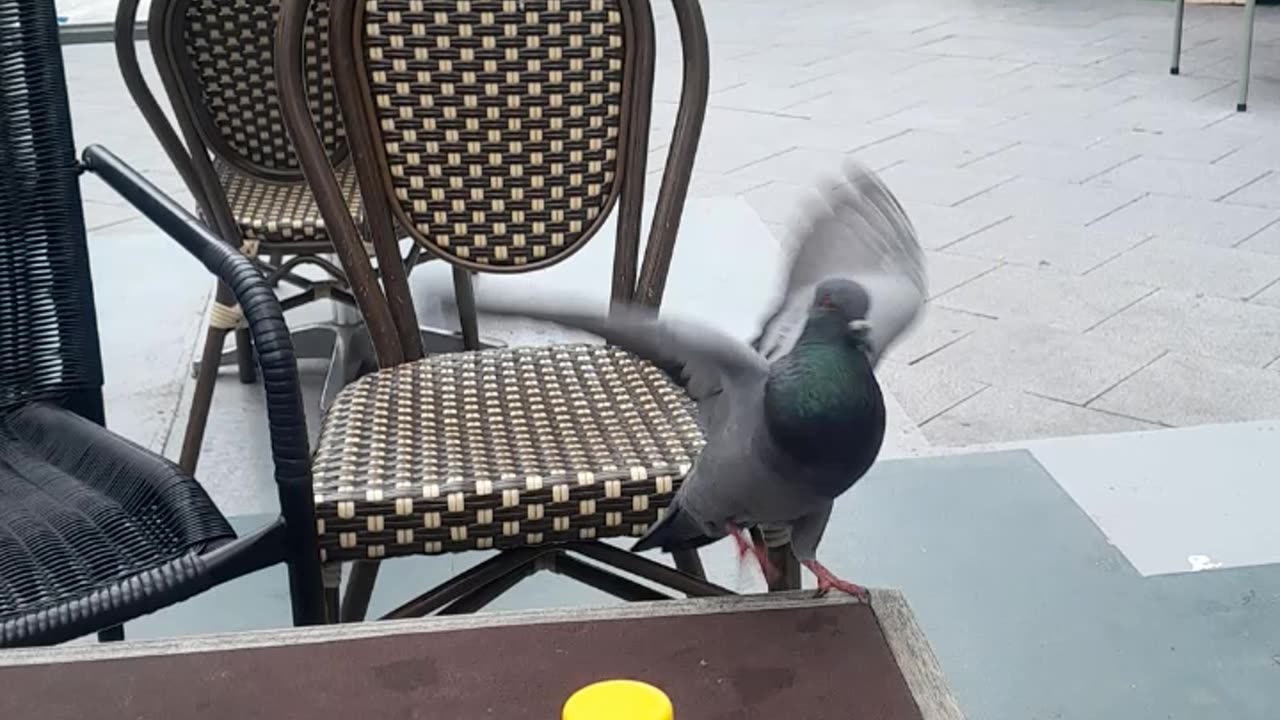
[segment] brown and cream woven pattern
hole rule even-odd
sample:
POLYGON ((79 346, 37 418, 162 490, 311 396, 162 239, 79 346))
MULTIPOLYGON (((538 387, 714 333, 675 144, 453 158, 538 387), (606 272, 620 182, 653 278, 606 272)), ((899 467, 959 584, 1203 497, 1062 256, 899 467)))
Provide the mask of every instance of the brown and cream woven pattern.
POLYGON ((496 266, 533 266, 545 263, 585 242, 616 194, 624 94, 624 24, 619 0, 365 0, 363 20, 366 72, 393 188, 406 220, 428 249, 466 262, 496 266))
POLYGON ((324 420, 313 466, 318 531, 323 559, 335 561, 536 545, 550 542, 641 535, 670 501, 704 443, 693 402, 664 372, 626 352, 602 345, 562 345, 439 355, 370 374, 345 388, 324 420))
MULTIPOLYGON (((324 221, 309 185, 305 181, 289 182, 271 182, 247 175, 225 162, 216 161, 215 166, 229 204, 245 240, 264 243, 286 243, 300 241, 325 242, 329 240, 324 221)), ((358 225, 363 223, 362 209, 355 170, 349 162, 335 170, 339 184, 348 200, 349 208, 358 225)))
MULTIPOLYGON (((301 179, 300 167, 280 115, 273 65, 273 51, 280 0, 178 0, 186 3, 182 18, 182 41, 203 107, 196 107, 204 122, 206 134, 220 138, 235 160, 252 170, 291 174, 301 179)), ((335 160, 344 152, 344 133, 331 70, 329 54, 329 0, 312 0, 304 36, 306 85, 309 105, 324 145, 335 160)))

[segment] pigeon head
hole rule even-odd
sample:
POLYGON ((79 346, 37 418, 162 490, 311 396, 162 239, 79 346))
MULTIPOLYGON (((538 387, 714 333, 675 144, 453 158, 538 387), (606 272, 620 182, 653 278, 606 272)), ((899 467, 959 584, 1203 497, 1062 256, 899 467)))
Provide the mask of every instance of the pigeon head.
POLYGON ((824 324, 838 322, 846 327, 848 331, 859 337, 863 336, 869 328, 867 318, 870 307, 870 298, 865 288, 859 283, 845 279, 828 279, 820 283, 815 290, 813 302, 809 314, 810 322, 820 321, 824 324))

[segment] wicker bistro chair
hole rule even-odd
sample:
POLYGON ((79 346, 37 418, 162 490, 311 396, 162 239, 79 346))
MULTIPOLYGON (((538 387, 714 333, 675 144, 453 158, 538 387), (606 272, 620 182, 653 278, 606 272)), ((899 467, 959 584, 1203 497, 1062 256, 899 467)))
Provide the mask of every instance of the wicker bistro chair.
POLYGON ((214 585, 279 562, 289 562, 295 622, 309 624, 324 620, 317 543, 311 528, 312 501, 308 442, 295 363, 281 308, 270 285, 247 260, 103 148, 89 147, 83 164, 76 162, 54 0, 0 0, 0 647, 51 644, 98 631, 103 639, 123 638, 122 623, 190 597, 214 585), (169 462, 104 428, 103 375, 78 178, 85 168, 95 172, 182 245, 225 284, 248 318, 266 385, 276 475, 284 517, 239 539, 197 481, 169 462))
MULTIPOLYGON (((704 581, 696 553, 678 556, 680 572, 597 541, 644 533, 675 491, 704 441, 689 397, 659 369, 615 348, 587 345, 487 350, 422 357, 395 299, 408 292, 402 277, 377 279, 360 247, 360 230, 343 211, 340 179, 325 161, 323 135, 307 112, 303 63, 306 0, 283 0, 276 60, 283 115, 373 337, 381 369, 344 388, 323 422, 314 462, 318 537, 323 562, 355 561, 341 605, 342 620, 363 618, 380 560, 400 556, 498 548, 500 554, 389 613, 390 617, 476 610, 537 569, 552 569, 629 600, 668 597, 652 588, 569 555, 571 551, 689 595, 728 593, 704 581)), ((659 305, 707 101, 708 64, 705 28, 696 0, 674 1, 685 57, 685 79, 668 167, 664 174, 643 266, 637 267, 655 49, 653 22, 648 0, 334 0, 330 43, 340 105, 367 210, 369 235, 380 257, 393 251, 393 220, 425 251, 467 271, 509 273, 536 271, 568 257, 592 238, 617 202, 619 214, 611 298, 659 305)), ((334 574, 328 574, 330 603, 336 600, 334 574)))
MULTIPOLYGON (((278 0, 152 0, 147 24, 153 57, 179 129, 175 132, 141 74, 131 33, 139 0, 123 0, 116 11, 116 46, 120 67, 135 101, 197 200, 203 216, 224 238, 262 268, 274 284, 282 282, 301 289, 281 301, 286 310, 327 298, 354 307, 355 302, 343 270, 328 259, 334 248, 325 221, 299 167, 291 143, 280 122, 272 68, 278 0), (306 266, 319 269, 323 281, 299 271, 306 266)), ((335 167, 346 211, 362 224, 363 212, 328 65, 329 0, 313 0, 309 6, 304 53, 308 106, 320 131, 327 160, 335 167)), ((242 381, 253 382, 251 342, 241 314, 225 287, 220 287, 212 308, 204 353, 195 366, 197 382, 180 460, 183 469, 195 471, 219 366, 239 361, 242 381), (223 353, 226 336, 235 331, 237 349, 223 353)), ((326 407, 345 382, 376 366, 363 327, 337 320, 294 329, 294 344, 299 357, 331 359, 321 404, 326 407)), ((434 349, 457 349, 463 345, 452 333, 421 329, 434 349)), ((396 263, 410 269, 423 257, 416 246, 396 263)))

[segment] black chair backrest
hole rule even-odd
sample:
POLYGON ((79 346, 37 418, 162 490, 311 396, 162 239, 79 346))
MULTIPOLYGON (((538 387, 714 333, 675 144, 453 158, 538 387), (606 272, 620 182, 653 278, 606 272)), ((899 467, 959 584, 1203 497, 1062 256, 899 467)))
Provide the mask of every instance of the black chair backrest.
POLYGON ((0 0, 0 412, 33 401, 54 401, 101 423, 102 366, 78 177, 78 169, 55 8, 52 0, 0 0))

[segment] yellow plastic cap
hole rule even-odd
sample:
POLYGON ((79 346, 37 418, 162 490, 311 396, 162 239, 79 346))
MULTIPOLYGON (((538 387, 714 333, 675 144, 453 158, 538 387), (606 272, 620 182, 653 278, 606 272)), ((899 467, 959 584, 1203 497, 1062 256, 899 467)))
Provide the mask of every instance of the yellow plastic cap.
POLYGON ((562 720, 673 720, 673 706, 665 693, 653 686, 643 682, 631 680, 609 680, 592 684, 577 691, 565 703, 562 714, 562 720))

